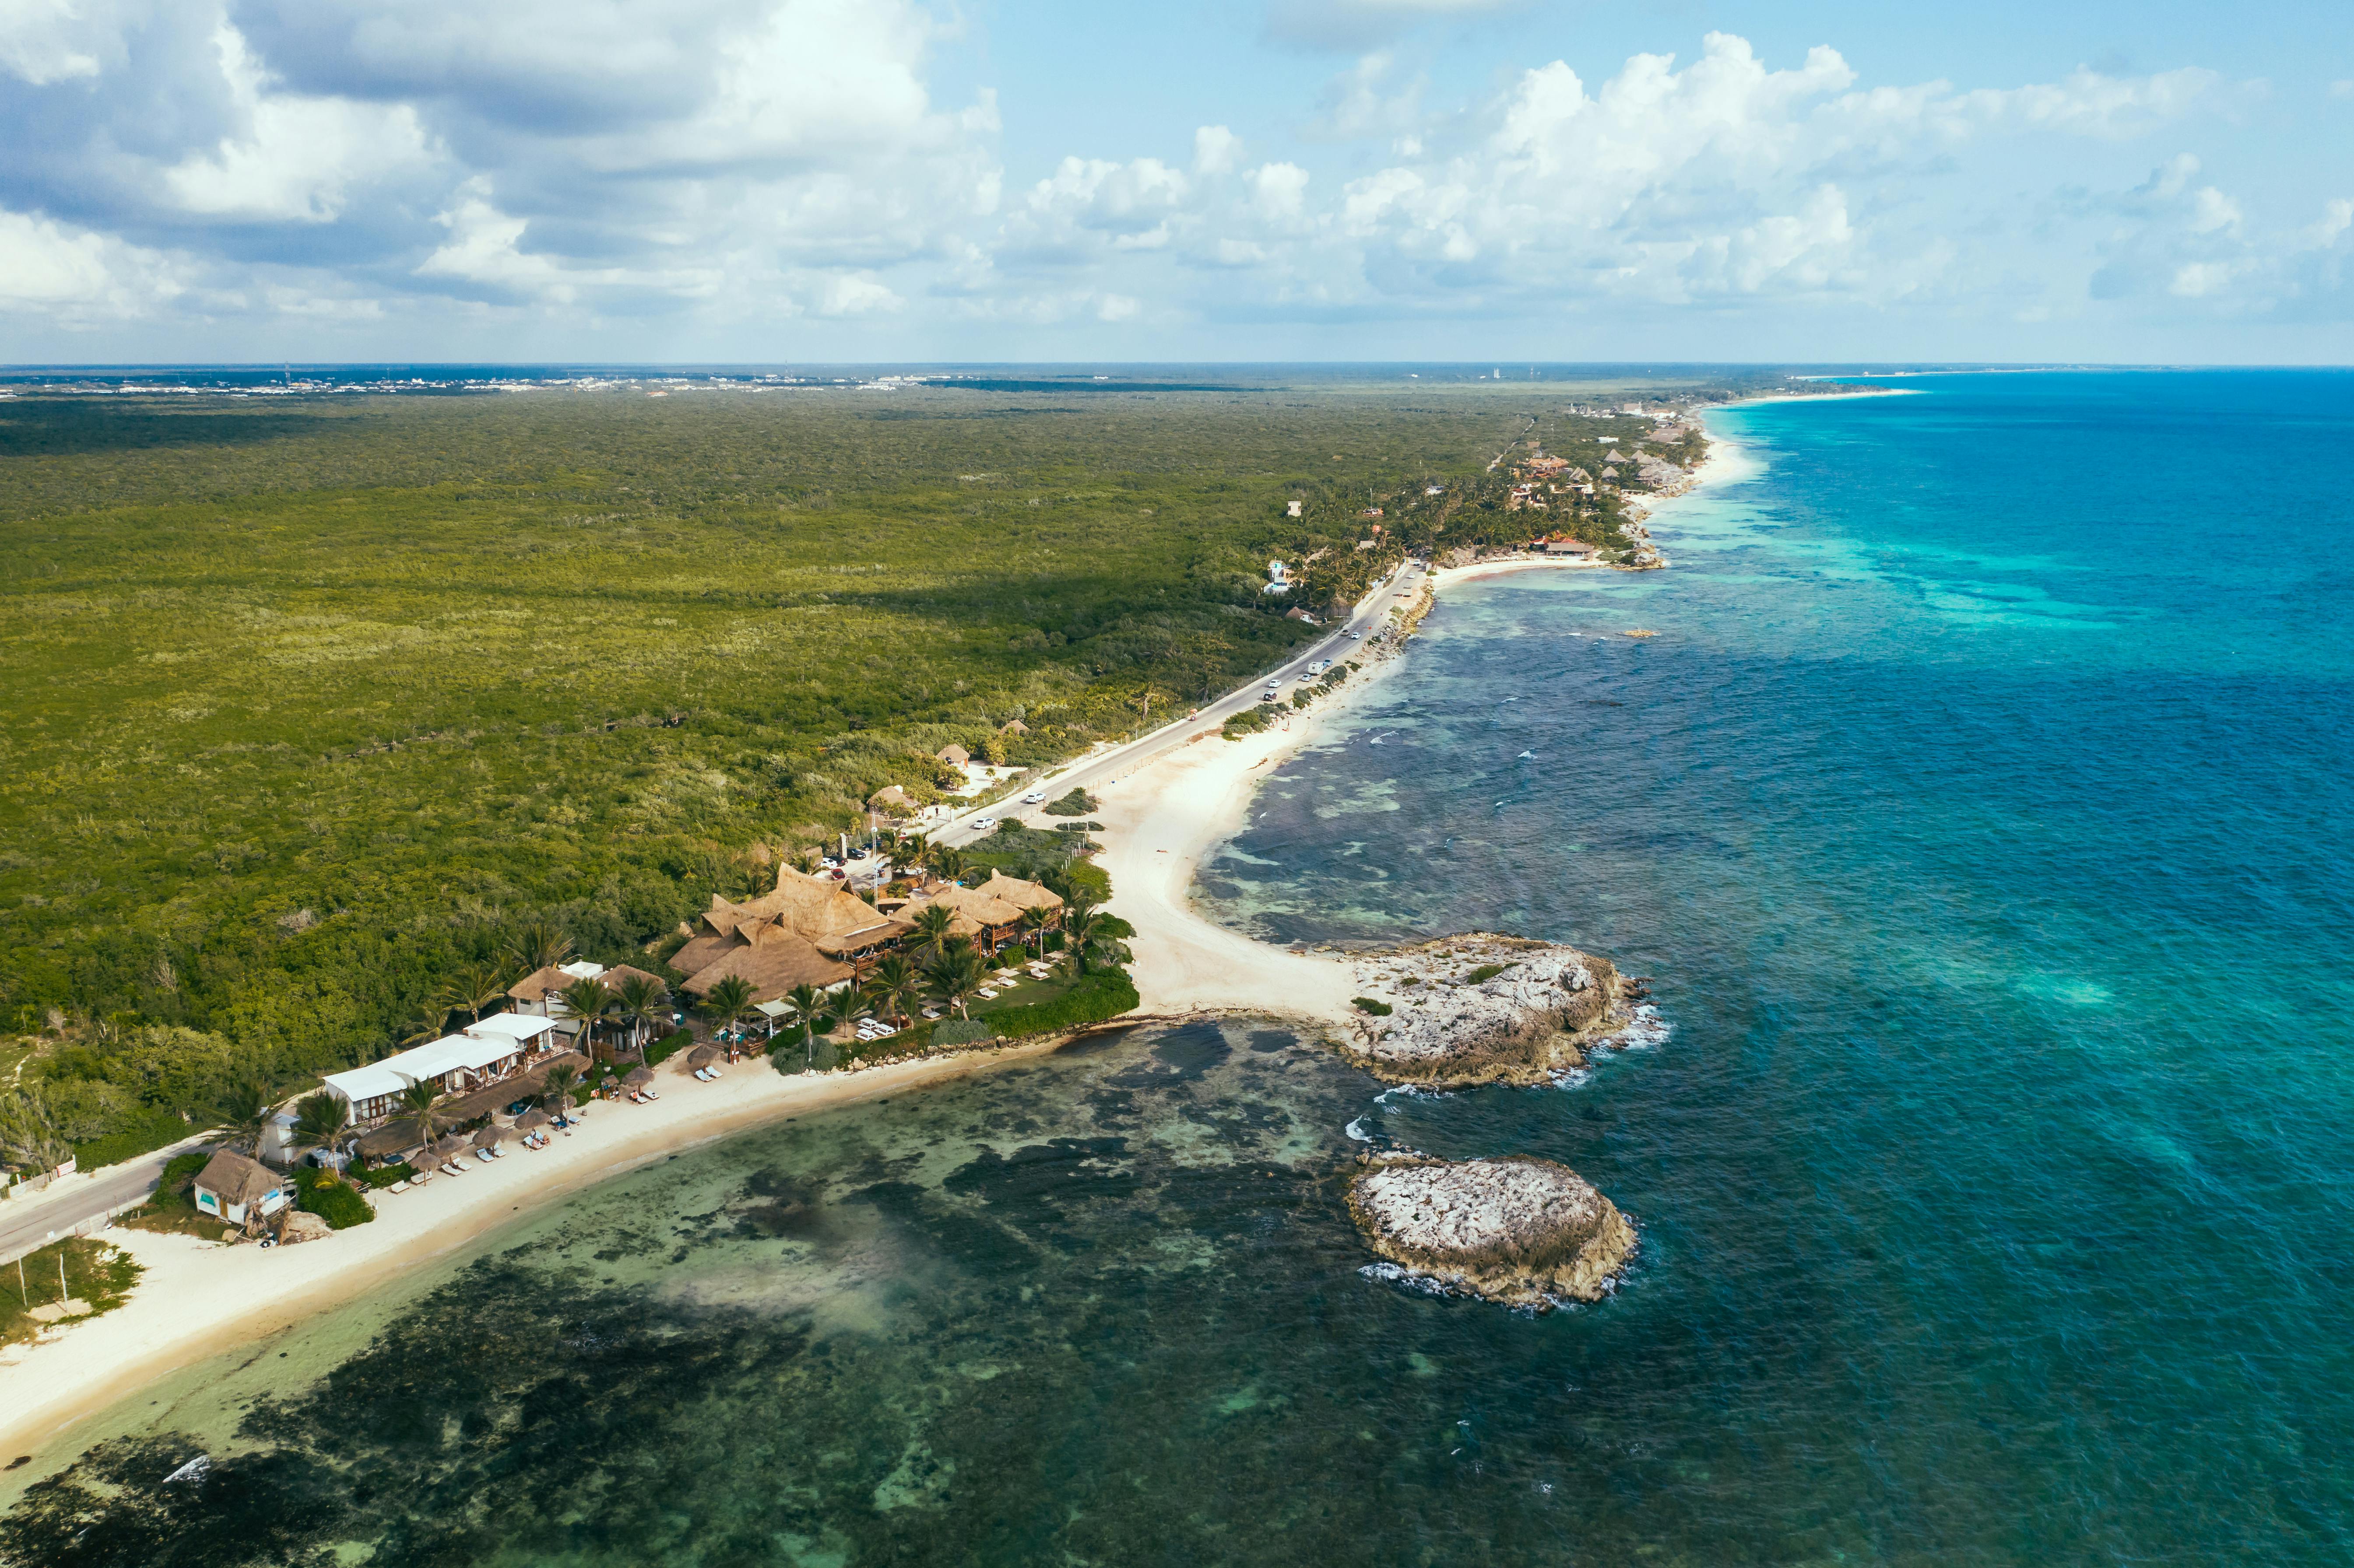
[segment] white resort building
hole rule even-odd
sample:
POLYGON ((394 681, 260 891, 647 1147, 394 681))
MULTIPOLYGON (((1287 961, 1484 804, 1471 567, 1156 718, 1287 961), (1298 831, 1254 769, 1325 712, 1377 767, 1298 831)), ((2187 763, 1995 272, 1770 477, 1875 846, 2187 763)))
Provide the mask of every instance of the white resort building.
POLYGON ((370 1065, 324 1076, 325 1087, 350 1104, 354 1122, 367 1122, 393 1114, 404 1091, 413 1083, 429 1082, 444 1093, 461 1092, 505 1078, 524 1065, 525 1059, 552 1044, 557 1021, 544 1015, 509 1012, 488 1016, 461 1033, 412 1048, 370 1065))

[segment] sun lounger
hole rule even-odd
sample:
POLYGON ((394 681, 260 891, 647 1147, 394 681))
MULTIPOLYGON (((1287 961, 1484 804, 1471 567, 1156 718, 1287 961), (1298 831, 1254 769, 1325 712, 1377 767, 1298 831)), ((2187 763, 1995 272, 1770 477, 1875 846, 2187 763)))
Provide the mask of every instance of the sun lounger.
POLYGON ((408 1181, 404 1180, 391 1184, 386 1191, 392 1193, 399 1193, 408 1190, 409 1184, 408 1181))
POLYGON ((648 1101, 659 1100, 659 1093, 650 1087, 642 1091, 644 1099, 648 1101))

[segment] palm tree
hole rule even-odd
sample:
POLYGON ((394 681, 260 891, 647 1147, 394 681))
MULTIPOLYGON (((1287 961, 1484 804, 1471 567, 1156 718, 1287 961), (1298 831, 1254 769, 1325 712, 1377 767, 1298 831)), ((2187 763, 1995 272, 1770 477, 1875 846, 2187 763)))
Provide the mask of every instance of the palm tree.
POLYGON ((955 1008, 960 1017, 970 1019, 968 1006, 970 996, 981 988, 988 974, 985 959, 967 938, 952 938, 942 946, 922 970, 930 993, 937 1000, 955 1008))
POLYGON ((639 975, 624 979, 615 996, 615 1009, 620 1018, 630 1025, 632 1044, 642 1050, 643 1042, 641 1033, 644 1026, 664 1017, 670 994, 662 982, 650 976, 639 975))
POLYGON ((599 979, 590 978, 577 980, 563 989, 558 994, 568 1011, 582 1021, 582 1039, 593 1058, 595 1049, 595 1026, 615 1005, 614 994, 599 979))
POLYGON ((574 1107, 573 1095, 578 1081, 578 1072, 568 1065, 557 1064, 550 1067, 545 1075, 541 1098, 544 1105, 553 1105, 560 1117, 574 1107))
POLYGON ((1108 938, 1102 928, 1107 916, 1088 904, 1082 901, 1066 907, 1063 927, 1066 950, 1071 959, 1075 974, 1087 974, 1090 954, 1108 938))
POLYGON ((970 863, 964 853, 954 846, 940 844, 932 847, 928 859, 931 868, 946 881, 959 884, 970 867, 970 863))
POLYGON ((1021 919, 1024 947, 1030 946, 1034 938, 1043 957, 1044 930, 1055 919, 1053 912, 1046 907, 1034 906, 1023 909, 1021 919))
POLYGON ((811 984, 805 982, 795 987, 783 998, 791 1007, 804 1033, 805 1045, 805 1059, 813 1057, 816 1023, 827 1006, 825 994, 811 984))
POLYGON ((463 1012, 470 1014, 470 1022, 479 1022, 486 1011, 506 997, 505 988, 496 969, 487 964, 473 964, 461 970, 446 981, 434 999, 443 1013, 463 1012))
POLYGON ((740 976, 727 976, 714 984, 705 995, 701 1005, 704 1012, 713 1022, 716 1033, 733 1029, 752 1008, 755 989, 750 981, 740 976))
POLYGON ((334 1153, 350 1135, 350 1107, 345 1099, 330 1092, 321 1091, 305 1097, 297 1104, 292 1142, 297 1149, 323 1148, 334 1153))
POLYGON ((867 997, 885 1016, 905 1022, 909 1017, 913 1003, 923 995, 924 980, 915 963, 902 954, 888 954, 876 962, 870 972, 866 989, 867 997))
POLYGON ((526 976, 562 963, 574 950, 573 938, 543 921, 523 927, 511 940, 507 948, 510 964, 526 976))
POLYGON ((430 1144, 442 1129, 443 1095, 431 1080, 409 1080, 398 1097, 399 1107, 414 1120, 419 1143, 430 1144))
POLYGON ((429 1016, 421 1015, 415 1016, 402 1026, 398 1043, 404 1048, 422 1044, 441 1037, 446 1012, 436 1012, 429 1016))
POLYGON ((919 953, 937 952, 949 938, 949 931, 955 918, 955 913, 943 905, 929 904, 917 910, 910 919, 910 924, 915 927, 916 948, 919 953))
POLYGON ((218 1107, 217 1116, 228 1135, 227 1141, 230 1149, 250 1155, 258 1155, 262 1139, 275 1116, 275 1109, 260 1086, 249 1083, 232 1087, 218 1107))

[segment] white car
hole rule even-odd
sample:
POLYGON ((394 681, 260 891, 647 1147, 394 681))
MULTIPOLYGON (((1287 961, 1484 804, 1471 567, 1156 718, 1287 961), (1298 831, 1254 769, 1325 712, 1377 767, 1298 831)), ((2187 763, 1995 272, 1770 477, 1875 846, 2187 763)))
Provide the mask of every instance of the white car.
POLYGON ((974 831, 981 832, 992 832, 999 825, 997 818, 982 817, 974 820, 970 825, 974 831))
POLYGON ((1023 803, 1026 805, 1036 805, 1044 803, 1048 798, 1044 791, 1033 791, 1023 795, 1021 799, 1023 803))
POLYGON ((1348 637, 1352 640, 1362 640, 1363 634, 1361 631, 1352 630, 1347 633, 1348 637))

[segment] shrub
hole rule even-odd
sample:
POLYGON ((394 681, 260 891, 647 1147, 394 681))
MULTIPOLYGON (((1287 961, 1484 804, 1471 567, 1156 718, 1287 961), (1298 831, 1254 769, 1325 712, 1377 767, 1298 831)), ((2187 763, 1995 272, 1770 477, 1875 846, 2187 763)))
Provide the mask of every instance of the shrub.
POLYGON ((1239 740, 1248 735, 1265 731, 1268 723, 1263 705, 1232 715, 1222 726, 1222 735, 1230 741, 1239 740))
POLYGON ((334 1231, 371 1222, 376 1217, 372 1206, 351 1186, 323 1171, 307 1168, 297 1171, 298 1208, 323 1217, 334 1231))
POLYGON ((169 1197, 186 1188, 210 1160, 211 1152, 205 1150, 196 1150, 175 1157, 167 1164, 158 1181, 157 1196, 169 1197))
POLYGON ((175 1112, 156 1109, 138 1117, 103 1137, 73 1145, 78 1169, 87 1171, 151 1152, 188 1135, 192 1128, 175 1112))
POLYGON ((1082 788, 1074 787, 1068 793, 1048 803, 1042 808, 1044 814, 1058 816, 1083 816, 1099 808, 1099 801, 1090 795, 1082 788))
POLYGON ((1352 999, 1352 1005, 1361 1012, 1373 1016, 1390 1016, 1394 1011, 1391 1005, 1375 999, 1360 997, 1352 999))
MULTIPOLYGON (((998 1032, 991 1022, 949 1018, 937 1022, 931 1026, 930 1042, 934 1046, 950 1047, 972 1044, 995 1038, 998 1032)), ((1006 1012, 1017 1012, 1023 1010, 1010 1009, 1006 1012)))
POLYGON ((1501 974, 1511 966, 1500 964, 1486 964, 1474 969, 1464 977, 1462 983, 1473 985, 1480 984, 1501 974))
POLYGON ((415 1168, 404 1161, 378 1167, 355 1173, 372 1188, 382 1189, 412 1178, 416 1174, 415 1168))
POLYGON ((677 1029, 660 1040, 649 1044, 645 1050, 645 1062, 648 1066, 657 1065, 679 1050, 692 1044, 694 1037, 692 1032, 686 1029, 677 1029))

